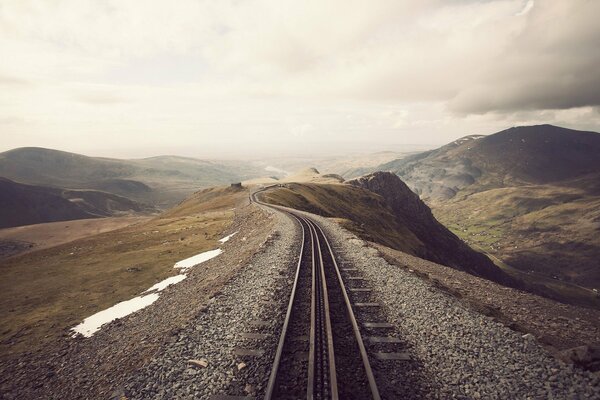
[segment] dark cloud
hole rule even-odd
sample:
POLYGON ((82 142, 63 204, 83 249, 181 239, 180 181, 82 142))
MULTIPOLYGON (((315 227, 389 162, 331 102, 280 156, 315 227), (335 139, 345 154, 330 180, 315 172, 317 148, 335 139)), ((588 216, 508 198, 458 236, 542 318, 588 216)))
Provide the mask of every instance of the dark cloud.
POLYGON ((486 66, 482 75, 471 84, 462 88, 449 104, 450 110, 460 113, 510 112, 520 110, 565 109, 579 107, 600 105, 600 25, 597 21, 597 17, 600 13, 600 2, 582 0, 556 1, 537 1, 527 16, 527 26, 516 36, 502 54, 486 66))

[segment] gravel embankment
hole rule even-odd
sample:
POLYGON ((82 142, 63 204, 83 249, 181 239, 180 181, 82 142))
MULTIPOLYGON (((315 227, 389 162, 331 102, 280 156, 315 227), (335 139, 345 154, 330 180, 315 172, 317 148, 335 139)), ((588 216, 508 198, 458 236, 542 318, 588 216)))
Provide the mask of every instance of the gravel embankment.
POLYGON ((171 343, 162 348, 143 369, 136 371, 128 377, 123 393, 128 399, 164 399, 207 398, 215 394, 240 395, 261 395, 268 381, 274 351, 277 345, 280 324, 283 319, 293 277, 294 267, 299 251, 299 232, 291 219, 275 212, 276 223, 275 230, 267 244, 252 259, 222 290, 218 295, 212 298, 207 307, 173 338, 171 343), (262 356, 241 356, 235 354, 235 350, 240 348, 266 351, 262 356), (246 332, 267 334, 267 338, 249 339, 241 336, 246 332), (252 321, 265 321, 266 325, 253 326, 252 321), (200 362, 195 365, 189 361, 194 360, 200 362))
MULTIPOLYGON (((379 256, 379 252, 333 222, 320 217, 315 217, 325 229, 340 260, 346 266, 352 265, 374 290, 369 301, 380 302, 388 322, 395 325, 394 334, 401 338, 412 359, 413 368, 407 368, 405 372, 413 376, 397 377, 396 386, 408 381, 420 388, 418 398, 447 399, 481 398, 486 399, 573 399, 600 398, 600 378, 596 374, 580 370, 555 359, 530 336, 523 337, 522 333, 515 332, 504 325, 474 311, 415 275, 389 264, 379 256)), ((401 361, 387 361, 395 364, 401 361)))
MULTIPOLYGON (((71 338, 72 332, 66 328, 62 339, 53 343, 40 352, 20 354, 17 360, 0 362, 0 398, 13 399, 96 399, 119 398, 123 391, 123 383, 126 376, 133 375, 164 349, 178 341, 183 328, 190 326, 190 321, 205 317, 203 312, 209 304, 226 296, 217 296, 221 290, 235 278, 245 273, 259 249, 265 250, 272 247, 269 243, 280 243, 279 239, 266 239, 277 229, 283 232, 290 229, 276 228, 278 217, 255 206, 240 205, 236 208, 234 221, 220 237, 234 232, 238 232, 232 239, 219 246, 224 253, 189 270, 187 279, 162 291, 158 300, 150 306, 104 326, 90 338, 71 338)), ((292 240, 283 234, 284 247, 288 249, 292 240)), ((222 341, 230 340, 222 335, 222 341)), ((238 285, 244 282, 237 278, 238 285)), ((283 250, 274 253, 285 254, 283 250)), ((242 299, 241 304, 249 304, 242 299)), ((273 257, 274 264, 279 260, 273 257)))

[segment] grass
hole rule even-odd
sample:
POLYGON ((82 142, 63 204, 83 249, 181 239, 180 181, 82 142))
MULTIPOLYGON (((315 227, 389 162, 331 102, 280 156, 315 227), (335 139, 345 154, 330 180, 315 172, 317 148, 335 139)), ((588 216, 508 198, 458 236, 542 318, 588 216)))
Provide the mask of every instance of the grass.
POLYGON ((2 277, 0 281, 0 334, 2 355, 6 356, 24 351, 33 351, 58 338, 68 329, 79 323, 86 317, 140 293, 159 281, 175 274, 174 263, 203 251, 216 248, 223 231, 231 224, 234 214, 231 208, 247 198, 247 192, 243 190, 217 188, 199 192, 172 210, 148 221, 110 232, 88 237, 68 243, 5 260, 0 266, 2 277))
POLYGON ((458 236, 471 245, 480 249, 503 264, 495 262, 512 275, 528 282, 545 286, 563 301, 600 308, 600 303, 592 289, 600 286, 600 277, 597 258, 600 253, 600 198, 582 188, 550 185, 531 185, 491 189, 476 193, 461 192, 453 200, 433 204, 434 215, 458 236))
POLYGON ((345 227, 352 231, 365 240, 373 241, 412 254, 416 254, 417 250, 423 248, 423 243, 405 226, 398 224, 392 212, 380 196, 370 191, 355 186, 334 184, 315 184, 307 183, 303 184, 291 183, 282 188, 275 188, 263 193, 264 199, 268 202, 295 208, 328 217, 340 219, 345 227))

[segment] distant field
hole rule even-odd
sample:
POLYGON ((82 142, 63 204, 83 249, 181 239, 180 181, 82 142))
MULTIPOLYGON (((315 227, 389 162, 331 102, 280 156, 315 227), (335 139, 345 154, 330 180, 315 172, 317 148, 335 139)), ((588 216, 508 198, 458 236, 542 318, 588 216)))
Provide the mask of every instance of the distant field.
POLYGON ((87 316, 134 296, 161 280, 177 273, 173 268, 175 262, 206 250, 216 248, 222 233, 231 224, 234 214, 233 207, 247 199, 247 191, 226 188, 206 190, 198 193, 178 207, 160 216, 109 232, 102 233, 53 247, 6 259, 0 263, 0 324, 1 354, 5 356, 27 350, 35 350, 56 339, 87 316))
MULTIPOLYGON (((123 217, 114 217, 65 221, 37 224, 11 228, 0 229, 0 240, 6 243, 11 242, 23 243, 25 245, 22 252, 28 252, 35 251, 55 246, 85 237, 115 230, 137 223, 141 223, 150 219, 151 217, 125 216, 123 217)), ((4 254, 0 248, 0 259, 15 254, 4 254)))
POLYGON ((600 288, 600 263, 598 256, 600 249, 600 197, 586 189, 553 185, 531 185, 527 186, 500 188, 464 195, 460 192, 455 199, 433 205, 434 215, 457 235, 472 246, 480 249, 496 259, 496 263, 512 275, 524 280, 545 286, 554 292, 565 301, 600 308, 600 300, 591 289, 600 288))

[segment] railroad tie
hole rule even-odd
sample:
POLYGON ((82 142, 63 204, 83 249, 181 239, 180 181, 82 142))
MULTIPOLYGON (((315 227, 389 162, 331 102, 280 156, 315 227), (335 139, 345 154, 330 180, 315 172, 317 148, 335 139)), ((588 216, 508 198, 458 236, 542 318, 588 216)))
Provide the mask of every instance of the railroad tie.
POLYGON ((395 337, 379 336, 370 336, 366 338, 372 343, 401 343, 401 340, 395 337))
POLYGON ((380 305, 379 303, 369 302, 358 302, 354 304, 356 308, 357 307, 362 308, 375 307, 379 307, 380 305))
POLYGON ((362 325, 366 328, 370 328, 389 329, 394 328, 394 325, 391 324, 386 322, 363 322, 362 325))
POLYGON ((406 361, 410 361, 411 359, 409 353, 403 352, 388 352, 390 353, 382 352, 376 352, 375 354, 375 358, 379 360, 391 360, 406 361))
POLYGON ((243 332, 239 334, 240 337, 244 339, 259 340, 265 339, 269 337, 271 335, 267 334, 250 332, 243 332))
POLYGON ((250 325, 259 327, 265 327, 270 325, 269 321, 261 320, 251 320, 247 322, 250 325))
POLYGON ((265 351, 261 349, 252 349, 240 348, 236 348, 233 350, 233 354, 237 356, 242 356, 259 357, 263 355, 265 351))

